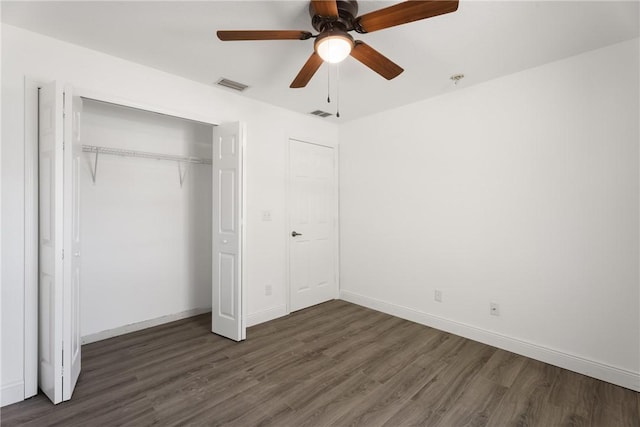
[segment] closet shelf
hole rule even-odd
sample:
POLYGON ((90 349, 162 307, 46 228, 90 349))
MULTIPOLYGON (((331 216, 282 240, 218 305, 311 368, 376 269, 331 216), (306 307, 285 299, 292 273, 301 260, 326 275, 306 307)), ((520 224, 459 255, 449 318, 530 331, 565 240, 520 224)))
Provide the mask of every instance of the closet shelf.
POLYGON ((84 152, 89 152, 99 154, 103 154, 116 155, 128 157, 150 158, 150 159, 174 161, 182 163, 207 164, 212 164, 212 159, 205 159, 197 157, 191 157, 165 154, 121 149, 88 145, 83 145, 82 148, 84 152))
POLYGON ((196 157, 192 157, 155 153, 132 150, 118 149, 114 148, 89 145, 82 145, 83 152, 95 153, 93 170, 91 171, 93 183, 95 184, 97 175, 98 158, 100 154, 117 155, 119 156, 145 158, 160 160, 175 161, 178 165, 179 178, 180 186, 182 187, 190 164, 212 164, 212 160, 196 157), (185 164, 184 171, 182 165, 185 164))

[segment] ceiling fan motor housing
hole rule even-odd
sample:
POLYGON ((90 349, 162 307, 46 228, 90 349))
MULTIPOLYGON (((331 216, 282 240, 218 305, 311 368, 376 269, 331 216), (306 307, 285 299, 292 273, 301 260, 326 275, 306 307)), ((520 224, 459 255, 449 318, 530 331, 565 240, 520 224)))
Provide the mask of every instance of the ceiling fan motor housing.
POLYGON ((356 0, 337 0, 336 2, 338 10, 338 17, 330 17, 318 15, 315 10, 312 2, 310 3, 309 10, 312 20, 312 25, 314 29, 321 33, 326 30, 337 29, 345 31, 350 31, 354 30, 354 22, 358 12, 358 5, 356 0))
POLYGON ((351 42, 352 46, 355 44, 353 37, 344 30, 338 27, 332 27, 327 29, 318 35, 315 41, 314 45, 316 46, 324 39, 331 37, 340 37, 345 39, 351 42))

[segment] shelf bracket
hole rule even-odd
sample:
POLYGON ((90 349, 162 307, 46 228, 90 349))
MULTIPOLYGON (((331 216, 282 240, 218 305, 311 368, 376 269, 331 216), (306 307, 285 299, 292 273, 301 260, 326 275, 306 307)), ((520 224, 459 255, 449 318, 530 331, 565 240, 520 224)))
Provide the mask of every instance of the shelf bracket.
POLYGON ((95 147, 95 152, 94 165, 92 170, 91 171, 92 179, 94 186, 96 182, 97 172, 98 161, 100 149, 97 147, 95 147))
POLYGON ((183 164, 181 161, 178 161, 178 169, 179 173, 180 187, 182 188, 185 179, 190 166, 190 163, 183 164))

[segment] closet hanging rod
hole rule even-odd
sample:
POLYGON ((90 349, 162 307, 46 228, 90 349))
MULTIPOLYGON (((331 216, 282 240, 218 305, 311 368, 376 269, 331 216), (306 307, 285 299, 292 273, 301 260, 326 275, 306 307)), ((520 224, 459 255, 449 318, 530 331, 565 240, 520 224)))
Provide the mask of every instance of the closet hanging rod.
POLYGON ((116 155, 128 157, 134 157, 173 161, 183 163, 206 164, 212 164, 212 160, 196 157, 181 156, 157 153, 146 152, 133 150, 119 149, 107 147, 102 147, 90 145, 82 145, 83 152, 88 152, 98 154, 103 154, 116 155))

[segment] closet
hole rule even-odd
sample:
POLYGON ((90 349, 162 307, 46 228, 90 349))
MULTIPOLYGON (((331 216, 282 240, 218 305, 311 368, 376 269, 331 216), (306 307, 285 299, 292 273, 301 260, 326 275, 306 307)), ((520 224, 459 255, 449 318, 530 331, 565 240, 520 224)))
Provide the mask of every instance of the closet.
POLYGON ((80 210, 82 243, 81 334, 85 342, 105 337, 104 332, 125 326, 186 312, 206 312, 211 308, 212 204, 212 125, 91 100, 84 99, 80 126, 81 141, 83 148, 80 178, 81 197, 80 210))
POLYGON ((106 99, 75 94, 72 87, 53 82, 38 87, 37 155, 26 160, 38 167, 38 179, 34 194, 38 194, 37 254, 29 260, 38 267, 37 300, 28 299, 27 304, 37 308, 39 325, 26 333, 37 338, 38 354, 24 354, 37 361, 39 386, 54 403, 70 399, 81 369, 81 344, 102 339, 180 318, 211 311, 213 332, 239 342, 247 337, 244 310, 246 303, 243 290, 244 212, 244 130, 239 123, 215 125, 159 111, 142 110, 106 99))

